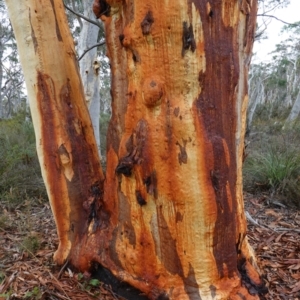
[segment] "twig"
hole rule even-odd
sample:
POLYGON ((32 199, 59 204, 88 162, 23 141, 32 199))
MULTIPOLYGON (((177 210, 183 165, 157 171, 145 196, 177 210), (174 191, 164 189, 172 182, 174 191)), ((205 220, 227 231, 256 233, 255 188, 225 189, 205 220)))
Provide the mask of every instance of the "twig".
POLYGON ((57 279, 59 279, 62 273, 65 269, 69 262, 69 260, 67 260, 60 270, 57 276, 57 279))
POLYGON ((65 291, 62 287, 60 283, 56 277, 49 271, 48 272, 49 274, 51 278, 52 278, 56 281, 57 285, 62 292, 64 293, 67 298, 67 299, 71 300, 65 291))
POLYGON ((68 298, 64 296, 54 292, 47 290, 46 293, 52 296, 58 297, 59 298, 65 300, 66 299, 67 300, 71 299, 68 297, 68 298))
POLYGON ((257 14, 257 16, 266 17, 274 18, 275 19, 285 24, 295 26, 300 26, 298 23, 289 23, 278 18, 272 15, 264 14, 257 14))
POLYGON ((96 47, 101 46, 105 44, 105 41, 104 41, 100 43, 98 43, 85 50, 78 59, 79 62, 87 52, 96 47))
POLYGON ((248 220, 253 224, 267 230, 271 230, 274 231, 273 229, 266 226, 261 225, 256 221, 254 220, 248 211, 245 211, 245 213, 247 220, 248 220))
POLYGON ((285 228, 284 227, 280 228, 276 228, 275 231, 292 231, 300 233, 300 229, 289 228, 285 228))
POLYGON ((64 7, 68 10, 74 14, 90 23, 95 25, 101 29, 102 29, 101 24, 88 18, 81 14, 76 12, 70 8, 64 3, 64 7))
POLYGON ((300 229, 291 228, 287 228, 283 227, 275 228, 274 229, 269 227, 270 226, 264 226, 260 225, 257 221, 255 221, 249 213, 247 210, 245 213, 247 220, 248 220, 253 224, 262 228, 273 231, 273 232, 286 231, 288 232, 289 231, 299 232, 300 234, 300 229))

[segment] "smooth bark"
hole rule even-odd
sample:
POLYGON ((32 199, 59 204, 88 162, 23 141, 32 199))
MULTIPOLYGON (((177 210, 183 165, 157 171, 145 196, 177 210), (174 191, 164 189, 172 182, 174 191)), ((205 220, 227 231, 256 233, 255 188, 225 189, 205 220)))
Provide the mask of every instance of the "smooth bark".
MULTIPOLYGON (((100 111, 100 64, 97 58, 97 46, 91 50, 87 52, 79 62, 80 70, 80 74, 82 79, 84 90, 85 97, 91 118, 95 135, 97 145, 100 154, 100 129, 99 125, 100 111)), ((82 55, 85 50, 97 44, 98 36, 99 32, 99 28, 93 24, 83 19, 82 24, 82 28, 80 34, 78 49, 78 55, 82 55)), ((93 0, 87 0, 83 2, 84 14, 87 18, 92 20, 97 21, 93 12, 92 9, 93 0)))
POLYGON ((148 295, 149 299, 259 299, 258 293, 263 290, 263 283, 259 276, 254 256, 246 238, 246 221, 243 208, 242 183, 242 161, 247 101, 247 75, 255 29, 256 1, 241 0, 203 1, 155 1, 96 1, 94 11, 105 21, 108 52, 113 77, 112 86, 112 117, 108 131, 107 164, 106 178, 102 189, 103 178, 89 120, 70 39, 60 1, 46 0, 28 0, 14 9, 12 0, 8 0, 13 24, 15 28, 27 84, 30 94, 32 112, 35 118, 39 154, 61 241, 60 248, 55 258, 60 263, 67 258, 73 265, 83 271, 91 268, 96 262, 109 269, 118 278, 133 285, 148 295), (23 24, 29 30, 24 34, 23 24), (19 25, 20 15, 25 16, 19 25), (25 53, 30 55, 25 62, 25 53))
POLYGON ((285 125, 287 125, 287 124, 292 122, 296 120, 299 115, 300 111, 300 90, 297 95, 297 97, 293 105, 290 113, 288 117, 285 122, 285 125))
POLYGON ((80 78, 73 40, 67 22, 62 1, 46 0, 26 0, 18 2, 17 6, 14 0, 7 0, 6 2, 16 38, 21 62, 24 73, 37 144, 37 150, 43 177, 55 219, 59 240, 59 246, 54 257, 57 262, 61 264, 66 260, 74 241, 84 234, 86 227, 86 220, 90 215, 90 208, 99 197, 104 178, 101 168, 96 144, 80 78))

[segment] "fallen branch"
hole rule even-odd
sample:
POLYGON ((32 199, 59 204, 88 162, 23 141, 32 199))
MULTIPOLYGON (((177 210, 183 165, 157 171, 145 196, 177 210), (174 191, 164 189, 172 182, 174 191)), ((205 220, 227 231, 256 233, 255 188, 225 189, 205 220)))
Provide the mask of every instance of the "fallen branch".
POLYGON ((253 224, 267 230, 271 230, 274 231, 273 229, 266 226, 261 225, 256 221, 254 220, 248 211, 245 211, 245 213, 247 220, 251 222, 253 224))
POLYGON ((245 211, 245 213, 247 220, 251 222, 252 224, 260 227, 264 229, 274 231, 272 232, 288 231, 292 231, 300 233, 300 229, 290 228, 282 227, 276 228, 272 228, 268 226, 264 226, 259 224, 258 222, 254 220, 248 211, 245 211))

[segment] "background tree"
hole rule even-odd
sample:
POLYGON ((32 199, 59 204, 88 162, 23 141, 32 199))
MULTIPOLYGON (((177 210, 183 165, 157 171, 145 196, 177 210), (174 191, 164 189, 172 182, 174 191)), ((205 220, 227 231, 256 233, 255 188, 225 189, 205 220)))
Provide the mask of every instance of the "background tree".
POLYGON ((13 32, 10 24, 8 18, 5 17, 6 13, 3 1, 0 1, 0 14, 1 18, 0 25, 0 118, 9 118, 20 109, 24 109, 26 105, 26 98, 23 91, 22 86, 24 81, 20 65, 18 61, 17 54, 17 50, 13 32))
POLYGON ((270 55, 272 59, 267 62, 261 62, 259 64, 252 64, 249 84, 250 88, 250 97, 248 115, 248 128, 250 129, 254 114, 256 109, 259 108, 257 112, 260 114, 263 113, 264 117, 270 123, 285 119, 289 122, 296 119, 299 114, 298 99, 300 79, 300 67, 299 63, 300 59, 299 44, 299 26, 286 26, 284 30, 288 32, 290 36, 279 44, 276 45, 276 48, 270 55))
POLYGON ((104 28, 102 22, 96 19, 92 9, 92 1, 70 0, 66 0, 64 3, 70 29, 73 36, 80 68, 80 73, 83 83, 86 99, 93 125, 95 136, 101 157, 101 160, 105 167, 106 151, 106 137, 107 127, 111 113, 110 106, 111 97, 110 94, 110 79, 109 64, 105 54, 104 28))
POLYGON ((258 273, 254 257, 246 237, 246 224, 243 208, 241 172, 247 96, 247 73, 255 31, 256 2, 222 0, 213 4, 198 0, 188 4, 184 1, 163 2, 159 8, 155 1, 141 2, 96 1, 93 11, 105 21, 108 51, 112 72, 112 117, 108 135, 106 180, 102 173, 79 77, 75 53, 61 2, 49 0, 38 1, 32 0, 23 1, 16 7, 12 0, 6 0, 17 39, 20 56, 24 70, 37 139, 37 146, 44 179, 57 225, 60 243, 55 259, 60 263, 67 259, 81 270, 91 269, 91 262, 96 262, 110 270, 120 279, 128 282, 144 292, 152 299, 257 299, 263 285, 258 273))

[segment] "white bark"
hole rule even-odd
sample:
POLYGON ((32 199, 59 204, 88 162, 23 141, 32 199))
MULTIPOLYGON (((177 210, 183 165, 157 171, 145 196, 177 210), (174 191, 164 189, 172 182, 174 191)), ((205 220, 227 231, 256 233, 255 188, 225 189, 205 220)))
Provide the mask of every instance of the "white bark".
MULTIPOLYGON (((84 91, 85 97, 91 118, 98 148, 100 154, 100 129, 99 125, 100 107, 100 88, 99 63, 97 60, 97 46, 95 48, 87 52, 79 62, 80 68, 80 73, 82 80, 84 91)), ((87 49, 97 43, 99 28, 93 24, 84 20, 83 19, 83 24, 82 29, 79 40, 78 54, 81 55, 87 49)), ((92 9, 93 0, 88 0, 83 2, 84 10, 84 15, 88 18, 92 20, 97 22, 92 9)))
POLYGON ((256 109, 258 104, 264 103, 264 96, 265 94, 263 81, 257 83, 255 87, 253 92, 251 94, 250 99, 253 101, 249 102, 248 109, 247 124, 247 128, 250 129, 253 119, 256 109))
POLYGON ((299 115, 300 111, 300 91, 299 91, 296 99, 289 115, 286 121, 286 123, 294 121, 299 115))

